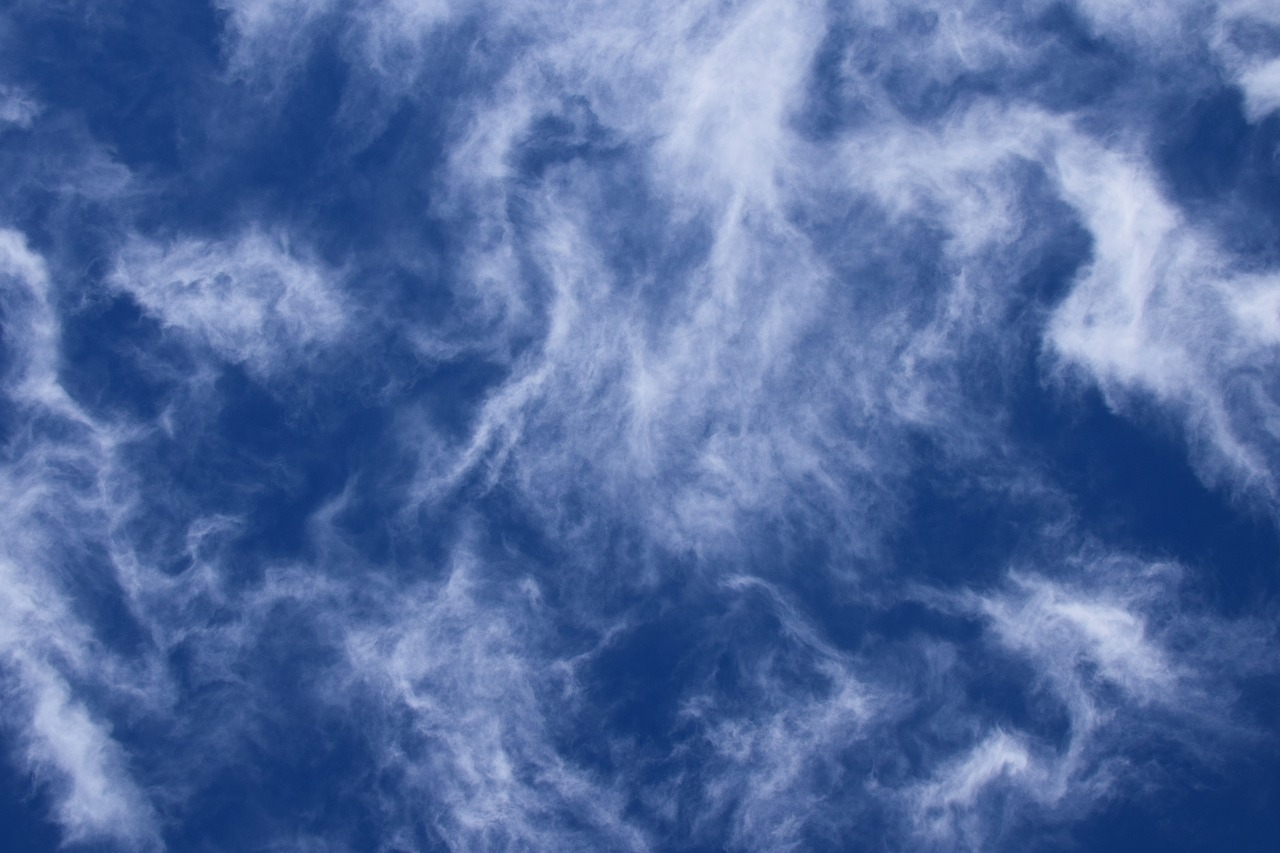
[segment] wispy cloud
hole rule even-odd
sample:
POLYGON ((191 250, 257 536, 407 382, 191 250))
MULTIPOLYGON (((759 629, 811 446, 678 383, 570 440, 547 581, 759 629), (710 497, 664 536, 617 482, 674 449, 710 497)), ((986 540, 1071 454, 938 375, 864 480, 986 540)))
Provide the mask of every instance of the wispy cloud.
POLYGON ((557 740, 571 736, 561 718, 564 688, 555 670, 537 651, 545 627, 536 585, 529 581, 507 591, 484 579, 480 568, 462 556, 445 583, 400 593, 391 613, 379 612, 375 623, 344 625, 345 673, 335 687, 356 691, 356 703, 370 703, 378 721, 366 728, 381 772, 402 780, 398 789, 382 798, 380 809, 406 839, 424 830, 454 849, 523 847, 593 849, 603 842, 620 849, 646 849, 645 835, 624 817, 622 798, 602 779, 559 752, 557 740), (417 796, 426 798, 435 805, 423 813, 417 796))
POLYGON ((112 284, 135 298, 142 307, 164 324, 190 336, 228 361, 240 364, 261 375, 283 367, 292 353, 336 340, 341 334, 350 311, 331 282, 334 273, 291 252, 286 241, 252 230, 225 244, 196 240, 182 240, 166 245, 136 239, 122 249, 111 277, 112 284))
POLYGON ((5 384, 10 402, 19 407, 17 438, 10 438, 0 482, 5 511, 0 569, 3 591, 0 595, 0 652, 12 716, 7 717, 27 768, 53 790, 57 818, 68 842, 111 840, 146 849, 158 847, 157 815, 130 773, 128 755, 112 737, 110 726, 74 695, 72 684, 139 676, 102 649, 79 614, 78 591, 86 579, 76 578, 68 557, 73 560, 87 530, 99 523, 93 498, 76 488, 77 480, 95 475, 94 456, 104 450, 91 422, 64 391, 57 378, 59 332, 51 301, 49 272, 43 259, 31 250, 20 232, 0 230, 0 283, 3 287, 6 343, 12 358, 5 384), (65 441, 51 437, 61 432, 71 436, 65 441))
MULTIPOLYGON (((1241 685, 1276 675, 1267 602, 1229 608, 1194 591, 1260 553, 1180 555, 1177 536, 1128 537, 1127 506, 1083 507, 1094 422, 1176 430, 1209 501, 1243 525, 1274 523, 1277 487, 1275 347, 1280 340, 1280 284, 1272 258, 1215 230, 1168 176, 1166 124, 1194 93, 1219 95, 1238 132, 1264 139, 1276 105, 1275 13, 1265 4, 857 4, 809 9, 781 2, 598 4, 226 0, 198 38, 215 73, 194 75, 208 110, 162 98, 103 117, 31 69, 0 93, 0 142, 30 174, 6 194, 0 245, 4 332, 0 641, 13 760, 49 790, 67 844, 345 849, 574 849, 894 847, 1005 849, 1156 789, 1163 774, 1217 770, 1263 740, 1241 685), (161 156, 137 140, 142 127, 173 143, 161 156), (35 135, 64 144, 53 160, 31 150, 35 135), (174 214, 189 195, 211 216, 174 214)), ((167 87, 169 68, 101 72, 167 87)))
POLYGON ((41 105, 27 93, 16 87, 0 85, 0 122, 15 125, 21 128, 29 128, 41 111, 41 105))

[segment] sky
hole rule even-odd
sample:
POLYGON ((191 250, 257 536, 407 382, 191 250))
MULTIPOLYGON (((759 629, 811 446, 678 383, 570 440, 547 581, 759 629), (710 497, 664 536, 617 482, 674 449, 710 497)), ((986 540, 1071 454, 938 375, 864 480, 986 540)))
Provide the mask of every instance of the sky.
POLYGON ((625 0, 10 0, 0 10, 0 847, 8 851, 1271 851, 1280 832, 1280 9, 1273 1, 625 0))

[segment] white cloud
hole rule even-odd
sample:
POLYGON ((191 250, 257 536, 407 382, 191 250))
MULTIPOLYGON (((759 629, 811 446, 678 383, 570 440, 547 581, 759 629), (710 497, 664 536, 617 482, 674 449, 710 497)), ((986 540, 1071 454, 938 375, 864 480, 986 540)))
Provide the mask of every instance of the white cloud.
MULTIPOLYGON (((1046 787, 1045 770, 1030 753, 1022 738, 997 729, 968 751, 937 770, 930 780, 908 791, 907 798, 915 814, 911 828, 915 833, 947 847, 968 850, 983 850, 987 837, 982 818, 983 798, 1001 786, 1030 784, 1033 789, 1043 791, 1046 787)), ((1050 781, 1049 787, 1060 795, 1061 786, 1050 781)))
POLYGON ((1115 406, 1124 407, 1124 391, 1147 392, 1184 418, 1193 445, 1208 444, 1208 451, 1194 454, 1206 477, 1276 494, 1276 433, 1267 427, 1275 404, 1265 386, 1254 381, 1255 371, 1275 360, 1269 338, 1272 321, 1245 308, 1265 308, 1280 282, 1275 276, 1236 272, 1231 260, 1161 195, 1151 174, 1130 159, 1085 144, 1060 149, 1055 163, 1065 196, 1081 213, 1094 239, 1094 258, 1050 320, 1047 337, 1053 349, 1067 361, 1087 368, 1115 406), (1242 422, 1263 423, 1263 429, 1242 428, 1242 422), (1247 395, 1235 392, 1241 386, 1252 389, 1247 395))
POLYGON ((919 333, 908 347, 898 414, 915 421, 950 420, 955 412, 940 402, 920 366, 953 360, 964 348, 967 334, 1001 334, 995 327, 1009 294, 1010 249, 1034 234, 1036 211, 1027 209, 1016 174, 1027 162, 1040 165, 1093 238, 1091 258, 1047 321, 1045 346, 1062 364, 1084 368, 1117 410, 1125 411, 1133 393, 1153 398, 1185 421, 1193 461, 1206 479, 1233 489, 1273 496, 1276 486, 1275 400, 1256 371, 1273 360, 1275 320, 1270 306, 1280 281, 1273 272, 1244 268, 1164 196, 1138 142, 1117 140, 1109 148, 1092 139, 1070 119, 1035 110, 981 106, 932 130, 888 125, 845 143, 844 154, 859 180, 902 222, 925 215, 945 226, 950 239, 944 244, 961 272, 935 326, 919 333))
POLYGON ((1244 91, 1246 112, 1252 121, 1257 121, 1280 109, 1280 57, 1251 68, 1243 73, 1240 79, 1241 87, 1244 91))
POLYGON ((4 228, 0 233, 0 274, 3 278, 5 305, 11 316, 7 326, 11 331, 9 346, 16 356, 9 381, 15 395, 30 404, 43 405, 69 413, 74 409, 57 379, 57 364, 59 331, 56 317, 49 303, 49 273, 43 258, 31 250, 23 234, 4 228))
POLYGON ((786 180, 787 169, 801 153, 789 127, 796 104, 801 101, 812 58, 823 31, 822 19, 806 8, 787 3, 759 2, 746 6, 741 14, 713 23, 706 36, 696 30, 676 59, 667 82, 662 112, 654 118, 662 138, 658 149, 670 165, 660 160, 658 167, 675 192, 695 191, 693 203, 726 193, 734 199, 725 212, 730 219, 745 214, 742 204, 773 209, 778 203, 777 181, 786 180))
MULTIPOLYGON (((1138 134, 1094 138, 1097 119, 999 105, 979 92, 936 118, 918 108, 929 92, 987 73, 1004 80, 1038 69, 1042 50, 1004 11, 981 4, 858 4, 833 97, 861 116, 825 142, 799 125, 829 23, 822 11, 764 0, 738 4, 507 4, 479 14, 473 54, 484 98, 450 111, 431 215, 460 226, 454 313, 410 335, 427 361, 479 356, 507 373, 481 400, 461 441, 426 436, 402 409, 405 441, 426 446, 415 493, 433 513, 479 483, 515 493, 581 580, 563 583, 575 605, 551 614, 532 580, 520 585, 458 548, 445 581, 406 580, 426 534, 412 523, 396 531, 386 572, 370 570, 337 524, 362 479, 313 516, 310 561, 281 571, 244 556, 224 573, 222 547, 248 524, 237 508, 166 507, 164 556, 191 565, 172 578, 148 563, 136 523, 142 491, 160 505, 166 475, 129 462, 120 447, 160 439, 163 424, 124 427, 89 417, 64 391, 49 270, 18 233, 0 230, 0 271, 18 286, 6 296, 11 398, 24 408, 26 436, 2 482, 9 520, 0 641, 24 700, 26 759, 52 787, 68 837, 143 844, 157 832, 147 787, 112 734, 113 712, 77 690, 83 682, 201 742, 163 761, 165 778, 184 776, 163 798, 175 811, 212 771, 184 766, 202 750, 227 763, 273 693, 253 664, 281 606, 338 648, 340 661, 305 670, 334 714, 357 719, 386 784, 372 792, 388 845, 414 846, 426 830, 454 847, 644 848, 652 838, 630 823, 635 803, 659 803, 651 822, 670 828, 686 817, 701 834, 744 849, 803 847, 810 832, 839 834, 845 812, 896 805, 926 841, 980 848, 991 839, 988 809, 1002 797, 1056 817, 1086 810, 1116 790, 1127 748, 1158 730, 1178 742, 1231 727, 1227 705, 1211 691, 1245 666, 1244 631, 1187 613, 1163 566, 1112 564, 1105 581, 1078 565, 1013 574, 1002 587, 933 604, 986 626, 986 644, 913 637, 900 658, 837 648, 784 590, 794 569, 896 584, 872 557, 904 502, 922 433, 998 488, 1048 502, 1042 472, 1008 446, 1000 400, 984 409, 967 396, 966 383, 1000 383, 1008 354, 1043 332, 1046 352, 1100 386, 1117 410, 1144 394, 1184 417, 1205 469, 1273 491, 1279 416, 1266 379, 1280 335, 1280 283, 1268 270, 1244 270, 1163 195, 1138 134), (594 595, 670 579, 675 571, 707 579, 724 599, 759 596, 778 627, 741 672, 751 703, 734 706, 712 683, 692 685, 682 707, 698 760, 656 784, 576 764, 563 741, 584 698, 552 635, 556 619, 608 622, 594 595), (1018 303, 1017 285, 1053 238, 1033 190, 1043 178, 1093 235, 1092 258, 1055 309, 1018 303), (146 641, 136 660, 113 655, 75 611, 76 589, 58 567, 58 541, 96 550, 146 641), (1063 742, 996 716, 967 697, 969 654, 1028 665, 1021 688, 1069 719, 1063 742), (211 736, 166 704, 165 659, 180 646, 197 683, 234 686, 211 736), (521 158, 547 140, 546 121, 565 127, 562 148, 530 175, 521 158), (621 260, 618 231, 633 226, 647 247, 621 260), (618 528, 640 539, 635 558, 612 558, 618 528), (765 561, 776 583, 735 575, 765 561), (986 354, 991 375, 971 376, 973 355, 986 354), (795 557, 819 538, 826 558, 795 557), (235 588, 231 571, 268 578, 235 588), (59 418, 60 435, 39 432, 43 418, 59 418)), ((272 379, 349 337, 354 302, 335 271, 264 226, 221 240, 132 238, 119 248, 109 282, 182 341, 272 379)), ((311 3, 229 1, 228 70, 280 90, 329 21, 344 27, 339 48, 392 100, 423 86, 432 37, 473 10, 445 2, 311 3)), ((1184 10, 1083 4, 1100 33, 1163 44, 1190 37, 1184 10)), ((1272 107, 1270 65, 1254 63, 1240 78, 1254 119, 1272 107)), ((118 191, 119 172, 101 170, 96 198, 118 191)), ((840 586, 858 607, 880 607, 862 587, 840 586)), ((359 98, 349 93, 343 119, 359 116, 359 98)))
POLYGON ((228 21, 222 36, 226 72, 236 80, 249 84, 249 92, 262 99, 258 106, 279 106, 284 95, 300 82, 300 73, 319 45, 335 47, 350 65, 360 93, 343 106, 343 116, 366 133, 381 126, 387 116, 374 98, 416 96, 415 87, 433 82, 425 76, 438 46, 430 37, 473 11, 488 15, 494 24, 495 12, 481 3, 444 0, 217 0, 228 21))
MULTIPOLYGON (((989 447, 959 390, 962 357, 980 346, 1010 346, 999 326, 1015 296, 1009 281, 1051 239, 1025 195, 1028 172, 1043 168, 1095 237, 1095 259, 1049 324, 1048 346, 1065 361, 1086 367, 1121 408, 1121 390, 1147 391, 1186 414, 1192 439, 1215 448, 1197 458, 1209 476, 1223 464, 1270 489, 1264 437, 1240 435, 1229 403, 1217 392, 1223 377, 1259 355, 1230 324, 1222 300, 1240 306, 1241 280, 1161 196, 1133 140, 1094 141, 1072 117, 983 103, 923 126, 897 115, 887 89, 905 51, 940 80, 1006 62, 1032 67, 1036 53, 1007 30, 1012 24, 978 3, 935 17, 926 50, 877 30, 878 65, 851 73, 848 83, 877 120, 848 131, 829 150, 801 136, 792 113, 804 95, 825 22, 767 2, 727 10, 682 10, 652 17, 665 37, 637 42, 629 11, 590 7, 569 32, 537 4, 510 9, 504 24, 531 26, 536 36, 515 59, 492 99, 471 115, 444 182, 445 212, 474 211, 480 222, 468 243, 467 292, 485 352, 507 353, 504 341, 531 334, 544 342, 512 364, 512 378, 481 408, 471 441, 453 451, 436 446, 424 459, 424 493, 431 494, 482 464, 490 482, 509 473, 551 515, 570 484, 625 496, 626 505, 652 507, 646 527, 680 550, 732 545, 743 518, 775 512, 796 489, 851 518, 871 481, 894 469, 901 426, 926 427, 956 446, 989 447), (536 187, 517 179, 513 163, 540 116, 565 115, 570 97, 584 101, 603 135, 641 151, 659 234, 675 236, 695 221, 709 225, 705 251, 659 280, 628 280, 595 245, 596 223, 612 215, 602 186, 574 160, 552 167, 536 187), (942 226, 946 263, 936 301, 911 320, 914 297, 879 280, 840 280, 832 261, 861 252, 912 252, 894 241, 897 224, 942 226), (826 193, 834 205, 876 200, 894 220, 867 219, 868 234, 848 234, 848 246, 819 246, 794 219, 812 197, 826 193), (882 314, 847 314, 850 295, 884 289, 882 314), (510 218, 513 205, 541 223, 536 229, 510 218), (644 293, 661 288, 660 308, 649 308, 644 293), (1233 347, 1212 346, 1223 334, 1233 335, 1233 347)), ((1108 31, 1144 22, 1098 8, 1091 12, 1108 31)), ((1157 17, 1182 39, 1184 10, 1157 17)), ((895 16, 876 7, 865 20, 886 29, 895 16)))
POLYGON ((190 239, 164 244, 134 238, 120 250, 110 280, 113 286, 131 295, 144 309, 163 323, 206 345, 224 359, 241 364, 258 373, 269 375, 291 362, 291 356, 337 340, 347 324, 349 310, 332 282, 334 273, 294 252, 286 242, 251 229, 234 240, 222 243, 190 239))
MULTIPOLYGON (((697 820, 711 826, 722 813, 729 812, 731 832, 726 844, 732 849, 804 850, 805 831, 814 826, 841 825, 868 804, 857 800, 857 788, 845 792, 846 801, 832 802, 831 793, 820 780, 826 775, 839 776, 840 755, 856 748, 869 734, 870 704, 864 687, 834 665, 826 670, 834 682, 826 694, 786 702, 780 709, 758 708, 746 718, 722 719, 710 726, 706 736, 714 757, 700 769, 707 778, 703 793, 705 802, 697 820)), ((770 693, 786 689, 777 684, 770 693)))
POLYGON ((51 784, 55 800, 55 818, 64 830, 64 843, 77 843, 106 840, 122 843, 139 850, 161 849, 155 815, 148 801, 129 776, 126 756, 100 721, 95 720, 82 704, 73 699, 68 685, 48 665, 24 659, 19 652, 17 670, 31 707, 28 726, 20 738, 25 744, 25 762, 39 777, 51 784))
POLYGON ((1280 59, 1276 56, 1275 39, 1280 32, 1280 14, 1274 4, 1261 0, 1229 0, 1216 5, 1209 42, 1221 66, 1242 90, 1246 118, 1256 123, 1280 108, 1280 59), (1270 37, 1256 38, 1260 33, 1270 37))
POLYGON ((553 741, 554 730, 568 721, 557 719, 557 698, 562 690, 553 662, 537 657, 539 608, 536 587, 526 584, 504 591, 480 579, 469 558, 461 555, 446 582, 394 593, 398 602, 371 623, 347 622, 342 627, 348 672, 331 685, 342 703, 372 700, 382 718, 365 726, 377 759, 389 773, 403 774, 405 786, 382 801, 387 820, 411 836, 416 828, 430 827, 452 849, 531 847, 539 849, 593 849, 604 842, 617 849, 644 849, 645 837, 622 816, 622 800, 608 785, 560 754, 553 741), (419 798, 427 797, 436 807, 423 812, 419 798))
MULTIPOLYGON (((634 508, 637 492, 654 493, 648 525, 678 547, 715 547, 731 539, 741 511, 776 511, 780 490, 802 479, 839 489, 819 465, 828 419, 839 417, 821 400, 787 414, 770 395, 801 379, 789 373, 797 346, 818 310, 829 276, 780 208, 782 182, 811 158, 793 131, 789 103, 798 97, 821 32, 820 20, 771 3, 730 11, 665 10, 651 18, 670 30, 670 37, 643 41, 605 36, 634 32, 633 12, 590 10, 587 21, 539 46, 543 60, 516 62, 494 102, 477 113, 457 152, 446 187, 449 209, 473 205, 482 216, 467 268, 482 315, 500 318, 496 339, 536 331, 543 340, 537 351, 515 362, 511 381, 493 393, 476 420, 472 438, 451 466, 434 453, 425 464, 428 494, 483 463, 494 477, 507 466, 540 506, 554 514, 563 488, 575 479, 634 508), (564 113, 563 102, 547 89, 559 81, 584 100, 601 131, 639 144, 660 198, 663 229, 676 235, 694 215, 714 223, 706 255, 670 278, 648 281, 622 280, 594 244, 593 232, 610 203, 588 173, 571 162, 550 169, 541 188, 523 189, 511 171, 514 153, 539 116, 564 113), (515 198, 535 211, 540 226, 530 231, 507 215, 515 198), (546 290, 521 272, 521 264, 534 266, 546 290), (547 445, 553 435, 571 435, 574 445, 547 445), (766 47, 768 63, 755 62, 766 47)), ((855 468, 861 463, 859 448, 840 440, 855 468)))
POLYGON ((6 509, 0 530, 0 669, 10 685, 11 713, 4 722, 15 729, 23 763, 51 790, 56 818, 67 842, 111 840, 142 850, 159 847, 156 814, 131 776, 126 752, 112 739, 110 728, 76 695, 72 684, 100 681, 126 692, 147 692, 146 673, 123 664, 101 648, 76 611, 73 568, 65 562, 102 522, 94 493, 75 487, 79 475, 100 473, 96 466, 110 453, 110 441, 69 397, 58 380, 60 326, 51 304, 51 280, 47 265, 18 232, 0 230, 0 294, 5 310, 5 341, 14 358, 5 386, 25 427, 7 442, 8 460, 0 469, 0 496, 6 509), (62 427, 48 430, 49 420, 62 427))
POLYGON ((1156 565, 1135 579, 1123 579, 1137 590, 1076 591, 1047 579, 1013 575, 1011 592, 985 600, 982 606, 1001 644, 1037 660, 1039 672, 1072 704, 1078 703, 1083 718, 1092 716, 1090 695, 1095 691, 1086 672, 1096 667, 1097 677, 1117 686, 1136 704, 1168 705, 1185 697, 1178 665, 1150 634, 1146 618, 1134 597, 1149 594, 1148 586, 1159 589, 1160 574, 1173 569, 1156 565))
MULTIPOLYGON (((1205 762, 1221 749, 1204 741, 1245 743, 1252 735, 1237 717, 1230 683, 1242 661, 1253 657, 1269 630, 1246 619, 1234 624, 1199 612, 1180 596, 1181 569, 1173 564, 1148 563, 1116 555, 1084 555, 1057 576, 1011 572, 1003 588, 969 597, 969 605, 984 618, 994 646, 1025 661, 1034 675, 1026 690, 1051 696, 1066 714, 1067 728, 1061 738, 1047 737, 974 716, 966 724, 980 733, 970 747, 939 763, 926 780, 902 789, 912 830, 945 845, 957 844, 965 849, 988 849, 994 833, 1016 831, 1018 818, 1033 814, 1052 821, 1076 818, 1145 783, 1150 768, 1132 764, 1126 759, 1136 744, 1165 744, 1205 762)), ((1265 670, 1275 666, 1274 655, 1264 655, 1257 665, 1265 670)), ((944 593, 933 600, 950 608, 956 598, 944 593)), ((1042 716, 1047 710, 1033 698, 1029 706, 1042 716)))

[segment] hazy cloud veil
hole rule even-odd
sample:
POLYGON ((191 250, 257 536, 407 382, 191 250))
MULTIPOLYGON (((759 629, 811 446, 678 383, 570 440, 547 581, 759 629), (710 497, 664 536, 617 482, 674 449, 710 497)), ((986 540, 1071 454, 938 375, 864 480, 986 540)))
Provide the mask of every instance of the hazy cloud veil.
POLYGON ((1271 2, 951 2, 287 0, 17 0, 0 11, 0 497, 0 846, 7 850, 1271 850, 1280 831, 1280 654, 1280 7, 1271 2))

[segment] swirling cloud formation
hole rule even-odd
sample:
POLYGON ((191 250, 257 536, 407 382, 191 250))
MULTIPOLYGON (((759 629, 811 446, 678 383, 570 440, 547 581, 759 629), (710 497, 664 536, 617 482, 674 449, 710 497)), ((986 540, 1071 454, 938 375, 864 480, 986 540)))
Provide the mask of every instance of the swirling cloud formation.
POLYGON ((0 395, 0 747, 0 812, 15 850, 1271 850, 1279 827, 1276 625, 1280 539, 1280 16, 1269 2, 780 2, 386 0, 18 3, 0 11, 0 395))

